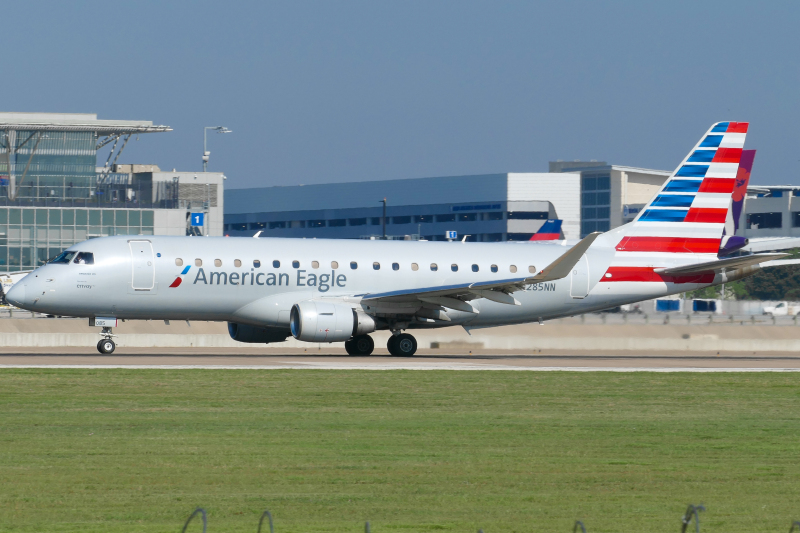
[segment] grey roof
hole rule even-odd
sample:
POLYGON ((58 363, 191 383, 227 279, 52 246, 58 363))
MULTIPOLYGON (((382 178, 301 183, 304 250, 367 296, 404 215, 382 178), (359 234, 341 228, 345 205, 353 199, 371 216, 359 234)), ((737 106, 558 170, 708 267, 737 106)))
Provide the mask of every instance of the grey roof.
POLYGON ((96 114, 39 113, 4 112, 0 114, 0 130, 14 129, 19 130, 66 131, 91 131, 103 134, 120 133, 142 133, 172 131, 171 127, 165 126, 153 125, 152 121, 98 120, 96 114))
POLYGON ((456 176, 308 185, 281 186, 241 189, 228 189, 224 190, 225 214, 234 214, 283 211, 297 211, 362 207, 378 207, 383 197, 387 198, 387 204, 391 206, 407 205, 450 204, 489 201, 505 201, 507 197, 507 174, 489 174, 487 175, 456 176))

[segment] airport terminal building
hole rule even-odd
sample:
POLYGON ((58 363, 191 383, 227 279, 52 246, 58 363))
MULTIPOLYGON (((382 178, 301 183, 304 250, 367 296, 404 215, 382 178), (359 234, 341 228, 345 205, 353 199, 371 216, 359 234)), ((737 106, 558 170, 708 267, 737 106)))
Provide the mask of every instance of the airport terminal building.
POLYGON ((251 236, 261 230, 263 236, 313 238, 383 238, 383 201, 386 197, 386 234, 388 238, 420 238, 428 240, 445 240, 447 231, 456 231, 459 239, 467 236, 468 241, 489 242, 529 239, 549 219, 563 219, 563 238, 575 239, 594 231, 606 231, 631 219, 669 176, 669 172, 618 166, 595 162, 555 162, 548 173, 512 173, 260 188, 225 190, 225 234, 232 236, 251 236))
POLYGON ((172 131, 169 127, 154 125, 149 121, 99 120, 92 114, 0 113, 0 270, 13 272, 35 268, 67 247, 90 238, 113 235, 222 235, 222 187, 224 176, 220 173, 164 172, 154 165, 122 165, 115 163, 130 138, 141 134, 172 131), (103 166, 97 165, 97 150, 111 144, 111 153, 103 166), (203 213, 203 226, 192 226, 189 214, 203 213))

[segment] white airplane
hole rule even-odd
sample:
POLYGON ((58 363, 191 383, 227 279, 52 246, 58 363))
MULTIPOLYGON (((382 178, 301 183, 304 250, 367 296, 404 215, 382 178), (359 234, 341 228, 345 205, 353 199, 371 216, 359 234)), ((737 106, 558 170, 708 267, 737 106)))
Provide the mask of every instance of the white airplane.
POLYGON ((787 254, 760 254, 729 258, 723 256, 746 243, 723 238, 748 123, 724 122, 714 124, 633 222, 602 234, 594 232, 570 248, 536 243, 496 243, 121 236, 95 239, 76 244, 17 283, 7 294, 8 301, 21 308, 56 315, 88 317, 92 325, 103 327, 98 349, 102 354, 115 351, 112 329, 120 319, 144 319, 228 321, 230 335, 238 341, 252 343, 279 343, 289 337, 316 343, 344 342, 348 354, 370 355, 375 345, 369 334, 379 329, 393 332, 387 347, 394 356, 413 356, 418 344, 408 330, 454 326, 481 328, 564 317, 729 282, 754 274, 761 264, 787 254))

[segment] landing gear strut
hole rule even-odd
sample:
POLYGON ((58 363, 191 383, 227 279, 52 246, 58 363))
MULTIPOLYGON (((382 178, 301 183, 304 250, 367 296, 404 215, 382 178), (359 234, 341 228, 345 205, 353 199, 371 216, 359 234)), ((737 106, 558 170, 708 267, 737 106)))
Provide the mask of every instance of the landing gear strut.
POLYGON ((409 357, 414 355, 417 349, 417 341, 412 335, 405 333, 397 335, 392 335, 387 343, 387 348, 390 353, 391 354, 398 357, 409 357))
POLYGON ((368 356, 374 351, 374 340, 368 335, 359 335, 345 342, 345 349, 349 355, 360 356, 368 356))
POLYGON ((115 350, 116 346, 112 338, 114 335, 111 333, 112 329, 111 327, 103 327, 100 334, 103 338, 98 342, 97 347, 98 351, 102 354, 112 354, 115 350))

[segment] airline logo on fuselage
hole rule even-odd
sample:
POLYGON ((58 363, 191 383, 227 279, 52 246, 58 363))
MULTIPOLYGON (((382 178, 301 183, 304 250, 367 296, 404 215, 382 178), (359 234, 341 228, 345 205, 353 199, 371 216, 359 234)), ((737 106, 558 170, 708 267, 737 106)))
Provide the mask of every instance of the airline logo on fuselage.
MULTIPOLYGON (((253 286, 257 285, 264 286, 279 286, 314 287, 320 292, 326 292, 334 287, 344 288, 347 280, 345 274, 338 274, 333 270, 328 274, 309 273, 305 270, 296 270, 293 277, 289 273, 257 272, 253 269, 249 272, 236 272, 214 271, 207 273, 200 267, 192 284, 216 285, 253 286)), ((170 287, 177 287, 182 281, 179 275, 170 287)), ((188 271, 188 266, 180 275, 185 275, 188 271)))

